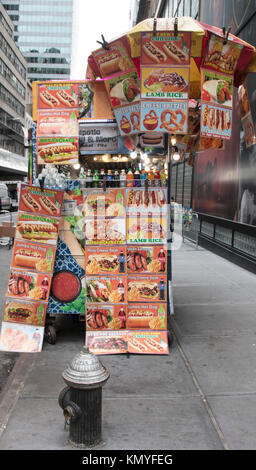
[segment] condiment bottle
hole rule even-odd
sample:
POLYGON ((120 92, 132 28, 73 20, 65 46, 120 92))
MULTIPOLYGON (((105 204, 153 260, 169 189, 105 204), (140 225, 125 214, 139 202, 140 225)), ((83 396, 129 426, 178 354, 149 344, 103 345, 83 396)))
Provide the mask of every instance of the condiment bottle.
POLYGON ((127 187, 133 187, 134 176, 131 167, 128 171, 128 172, 126 176, 127 187))

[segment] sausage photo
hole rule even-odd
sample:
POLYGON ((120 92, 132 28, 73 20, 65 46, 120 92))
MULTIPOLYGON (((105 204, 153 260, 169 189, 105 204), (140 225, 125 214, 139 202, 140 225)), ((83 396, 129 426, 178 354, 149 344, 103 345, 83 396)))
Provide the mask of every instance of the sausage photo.
POLYGON ((50 93, 46 90, 42 90, 39 95, 41 100, 46 104, 53 108, 57 107, 61 104, 60 103, 57 98, 56 98, 50 93))
POLYGON ((153 42, 149 41, 147 41, 143 46, 143 50, 148 57, 152 59, 155 63, 164 63, 167 61, 167 57, 165 53, 156 46, 155 45, 153 42))
POLYGON ((69 107, 73 107, 77 106, 77 101, 74 97, 69 94, 64 90, 59 90, 56 94, 60 101, 65 105, 69 107))
POLYGON ((29 193, 26 193, 22 195, 21 198, 26 207, 32 211, 33 212, 38 212, 41 210, 41 206, 40 205, 29 193))

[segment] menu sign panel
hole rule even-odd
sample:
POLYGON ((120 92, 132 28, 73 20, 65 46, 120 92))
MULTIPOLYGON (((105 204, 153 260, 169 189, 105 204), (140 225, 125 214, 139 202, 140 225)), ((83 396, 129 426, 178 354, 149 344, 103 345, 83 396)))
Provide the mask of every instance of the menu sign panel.
POLYGON ((39 352, 42 347, 47 306, 51 285, 59 228, 60 217, 62 206, 62 192, 51 190, 42 191, 40 188, 29 185, 22 184, 21 188, 15 238, 6 296, 0 339, 0 348, 5 351, 24 352, 39 352))

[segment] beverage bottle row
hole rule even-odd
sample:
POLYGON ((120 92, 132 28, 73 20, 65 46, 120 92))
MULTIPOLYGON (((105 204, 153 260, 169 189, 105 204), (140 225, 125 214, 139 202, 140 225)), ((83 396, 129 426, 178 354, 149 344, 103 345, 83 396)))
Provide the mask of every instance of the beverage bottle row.
POLYGON ((79 175, 80 183, 81 188, 98 188, 137 187, 144 187, 147 185, 150 187, 161 187, 159 186, 167 187, 167 175, 165 170, 160 171, 156 170, 154 173, 152 169, 148 173, 144 170, 140 171, 137 169, 134 171, 130 168, 127 173, 124 169, 120 172, 117 170, 114 171, 110 170, 105 171, 103 168, 100 172, 96 169, 93 173, 89 168, 85 173, 82 167, 79 175))

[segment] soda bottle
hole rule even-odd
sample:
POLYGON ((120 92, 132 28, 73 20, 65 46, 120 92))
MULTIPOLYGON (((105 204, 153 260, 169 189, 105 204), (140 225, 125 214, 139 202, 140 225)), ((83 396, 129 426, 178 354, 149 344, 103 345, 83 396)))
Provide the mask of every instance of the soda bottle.
POLYGON ((98 188, 99 186, 99 177, 98 170, 95 170, 93 177, 93 186, 94 188, 98 188))
POLYGON ((101 172, 99 178, 99 187, 102 188, 103 188, 104 184, 105 173, 103 168, 102 170, 101 168, 101 172))
POLYGON ((138 169, 139 168, 137 168, 134 174, 134 187, 140 187, 140 173, 138 169))
POLYGON ((157 170, 155 171, 154 182, 156 184, 153 184, 157 187, 161 186, 160 185, 161 179, 159 170, 157 170))
POLYGON ((112 187, 112 184, 113 178, 111 170, 108 170, 108 172, 106 178, 106 187, 108 187, 108 188, 112 187))
POLYGON ((152 169, 151 168, 148 174, 148 186, 150 187, 154 186, 154 174, 152 169))
POLYGON ((86 177, 86 186, 87 188, 91 188, 92 186, 92 182, 93 178, 92 177, 91 171, 92 170, 88 169, 86 177))
POLYGON ((121 170, 120 179, 120 187, 126 187, 126 174, 124 169, 121 170))
POLYGON ((145 170, 142 170, 140 177, 140 183, 141 187, 145 187, 146 186, 147 174, 145 170))
POLYGON ((117 286, 119 294, 120 294, 120 302, 124 302, 124 297, 125 289, 122 279, 120 279, 119 282, 118 286, 117 286))
POLYGON ((120 185, 120 181, 119 172, 116 170, 114 174, 114 186, 112 187, 119 187, 120 185))
POLYGON ((134 177, 131 167, 128 171, 128 172, 126 176, 127 187, 133 187, 133 183, 134 177))

